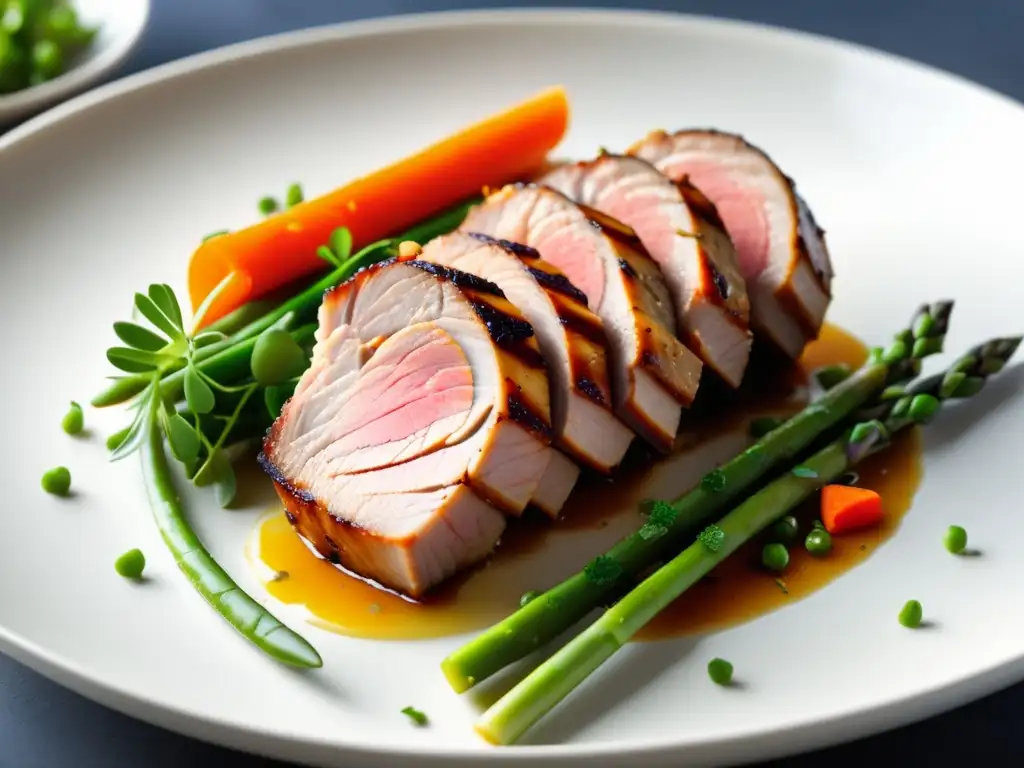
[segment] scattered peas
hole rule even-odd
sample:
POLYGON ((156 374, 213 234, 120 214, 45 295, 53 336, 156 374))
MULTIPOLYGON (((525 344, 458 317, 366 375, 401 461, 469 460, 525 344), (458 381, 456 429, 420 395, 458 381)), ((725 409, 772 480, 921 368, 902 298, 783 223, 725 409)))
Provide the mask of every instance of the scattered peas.
POLYGON ((43 489, 48 493, 61 496, 66 496, 70 490, 71 480, 71 476, 70 472, 66 467, 60 466, 47 471, 43 474, 41 484, 43 489))
POLYGON ((145 556, 137 547, 126 552, 117 558, 115 562, 115 569, 119 575, 125 578, 132 579, 136 579, 140 578, 145 567, 145 556))
POLYGON ((13 93, 62 75, 77 55, 91 44, 97 30, 82 25, 74 8, 65 0, 0 0, 0 94, 13 93))
POLYGON ((710 678, 714 683, 723 686, 727 686, 731 684, 734 669, 732 663, 720 658, 715 658, 708 662, 707 670, 710 678))
POLYGON ((816 527, 807 534, 805 541, 805 547, 809 554, 816 557, 824 557, 832 550, 832 539, 830 534, 822 527, 816 527))
POLYGON ((72 401, 69 410, 62 420, 62 427, 65 433, 72 435, 81 433, 84 427, 84 415, 81 406, 76 402, 72 401))
POLYGON ((966 549, 967 543, 967 532, 962 526, 950 525, 944 537, 944 544, 946 548, 950 553, 957 554, 961 553, 966 549))
POLYGON ((775 522, 771 529, 771 538, 774 540, 783 544, 790 544, 797 540, 799 532, 799 524, 795 517, 791 516, 786 516, 775 522))
POLYGON ((269 215, 278 211, 280 207, 279 202, 274 198, 270 196, 265 196, 259 200, 258 206, 260 212, 264 215, 269 215))
POLYGON ((428 718, 425 713, 411 706, 407 706, 400 711, 405 715, 418 726, 424 726, 428 724, 428 718))
POLYGON ((290 208, 303 202, 304 196, 302 188, 298 183, 293 183, 288 188, 286 194, 286 206, 290 208))
POLYGON ((898 615, 899 621, 902 626, 909 628, 917 628, 921 623, 923 612, 922 607, 920 602, 916 600, 908 600, 898 615))
POLYGON ((770 543, 765 546, 762 551, 762 563, 769 570, 777 572, 782 572, 789 564, 789 555, 788 551, 784 545, 777 543, 770 543))
POLYGON ((535 599, 540 596, 540 592, 536 590, 531 590, 526 592, 521 596, 520 601, 520 607, 524 607, 535 599))
POLYGON ((288 333, 280 329, 270 329, 262 333, 257 339, 254 345, 250 364, 252 373, 257 382, 264 386, 272 386, 280 384, 300 374, 308 364, 307 357, 301 348, 288 333))
POLYGON ((41 80, 49 80, 59 75, 63 68, 63 56, 60 48, 51 40, 43 39, 36 42, 32 48, 32 63, 35 69, 34 74, 41 80))

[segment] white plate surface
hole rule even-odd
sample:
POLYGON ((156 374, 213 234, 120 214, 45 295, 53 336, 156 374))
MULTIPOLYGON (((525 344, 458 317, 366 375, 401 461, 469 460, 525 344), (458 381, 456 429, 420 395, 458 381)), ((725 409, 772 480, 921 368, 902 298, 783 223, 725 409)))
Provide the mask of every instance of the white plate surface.
MULTIPOLYGON (((1000 96, 914 64, 834 42, 748 25, 655 14, 527 11, 453 14, 375 21, 286 35, 209 53, 116 83, 56 108, 0 139, 1 325, 7 329, 3 389, 7 501, 0 522, 0 649, 79 692, 133 715, 198 737, 291 759, 336 765, 445 766, 556 760, 558 765, 701 764, 760 758, 830 743, 919 718, 1015 681, 1024 671, 1023 519, 1016 490, 1024 416, 1020 370, 1007 373, 980 396, 928 427, 926 480, 897 536, 860 567, 810 598, 740 627, 699 639, 630 646, 515 749, 488 748, 471 732, 475 705, 448 690, 437 664, 461 640, 379 643, 342 638, 307 625, 302 610, 270 606, 320 648, 326 668, 300 675, 266 660, 237 637, 177 573, 152 524, 135 459, 110 465, 100 441, 123 421, 123 412, 86 412, 93 438, 70 440, 58 426, 69 399, 87 400, 109 373, 102 351, 114 340, 109 323, 128 316, 133 292, 158 279, 183 290, 186 260, 203 233, 251 221, 258 197, 300 179, 312 195, 326 190, 552 83, 566 84, 575 110, 566 155, 621 148, 654 127, 714 126, 742 132, 769 151, 798 184, 828 232, 838 276, 830 318, 870 342, 883 342, 919 301, 950 296, 959 300, 947 349, 957 351, 985 336, 1024 329, 1024 242, 1019 231, 1019 179, 1024 177, 1024 109, 1000 96), (112 560, 132 545, 146 550, 151 582, 135 586, 115 576, 112 560), (78 495, 72 500, 51 499, 38 486, 42 471, 60 462, 72 468, 78 495), (954 558, 943 550, 941 533, 953 521, 966 525, 983 558, 954 558), (747 686, 724 691, 709 684, 704 666, 714 654, 732 660, 747 686), (921 600, 934 628, 910 633, 895 621, 899 607, 911 596, 921 600), (416 730, 398 711, 410 703, 429 713, 434 725, 416 730)), ((202 495, 186 496, 200 532, 218 558, 252 593, 267 597, 245 561, 242 545, 269 497, 261 484, 247 510, 223 512, 202 495)))
POLYGON ((76 0, 74 4, 83 23, 100 26, 93 44, 80 55, 63 75, 48 82, 9 94, 0 95, 0 127, 38 112, 80 92, 112 73, 133 51, 145 31, 150 11, 150 0, 76 0))

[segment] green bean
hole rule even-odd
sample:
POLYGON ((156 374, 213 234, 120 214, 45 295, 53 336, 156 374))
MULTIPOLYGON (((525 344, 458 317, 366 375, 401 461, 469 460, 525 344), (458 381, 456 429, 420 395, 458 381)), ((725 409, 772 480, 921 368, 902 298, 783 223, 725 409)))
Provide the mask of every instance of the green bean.
POLYGON ((179 566, 195 589, 244 637, 272 657, 284 663, 303 668, 322 667, 322 660, 317 652, 306 640, 282 623, 236 584, 205 548, 187 521, 179 495, 174 485, 156 418, 158 400, 154 399, 147 437, 141 449, 145 485, 156 523, 165 542, 179 566))

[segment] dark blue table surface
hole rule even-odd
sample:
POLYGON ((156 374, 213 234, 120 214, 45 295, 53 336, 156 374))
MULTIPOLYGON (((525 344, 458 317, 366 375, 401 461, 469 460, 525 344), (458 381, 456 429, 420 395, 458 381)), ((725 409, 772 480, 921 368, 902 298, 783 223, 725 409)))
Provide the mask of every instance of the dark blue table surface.
MULTIPOLYGON (((1018 0, 778 0, 646 0, 537 2, 449 0, 154 0, 151 22, 141 46, 119 74, 136 71, 200 51, 262 35, 365 17, 457 8, 558 5, 653 8, 730 17, 795 28, 865 44, 953 71, 1024 101, 1024 4, 1018 0)), ((153 768, 187 765, 200 759, 225 768, 282 765, 199 743, 123 716, 63 689, 0 654, 0 768, 85 768, 129 765, 153 768)), ((1024 716, 1024 685, 1020 685, 931 720, 840 747, 771 764, 801 766, 824 764, 863 765, 885 759, 896 765, 929 765, 948 760, 950 765, 969 760, 975 764, 1024 765, 1024 743, 1017 730, 1024 716)))

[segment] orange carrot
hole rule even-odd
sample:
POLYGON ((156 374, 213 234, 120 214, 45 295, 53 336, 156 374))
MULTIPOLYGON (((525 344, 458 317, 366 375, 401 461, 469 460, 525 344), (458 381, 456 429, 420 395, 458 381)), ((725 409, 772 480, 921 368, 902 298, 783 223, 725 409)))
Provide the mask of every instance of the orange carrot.
POLYGON ((568 126, 569 110, 566 92, 560 87, 553 87, 468 127, 412 155, 317 198, 311 199, 244 229, 208 239, 192 255, 188 275, 190 298, 194 311, 214 288, 227 279, 205 316, 206 325, 245 303, 325 267, 316 250, 327 243, 332 230, 342 226, 349 228, 355 249, 403 230, 474 195, 487 186, 496 187, 528 177, 544 165, 548 154, 561 140, 568 126))
POLYGON ((826 530, 832 534, 840 534, 880 523, 883 517, 883 510, 881 498, 878 493, 873 490, 842 485, 826 485, 821 491, 821 517, 826 530))

